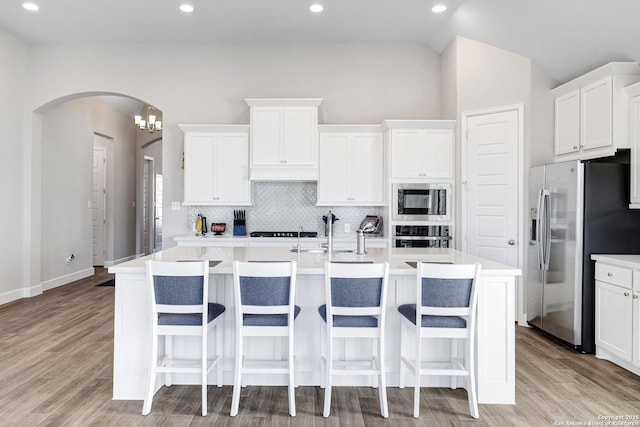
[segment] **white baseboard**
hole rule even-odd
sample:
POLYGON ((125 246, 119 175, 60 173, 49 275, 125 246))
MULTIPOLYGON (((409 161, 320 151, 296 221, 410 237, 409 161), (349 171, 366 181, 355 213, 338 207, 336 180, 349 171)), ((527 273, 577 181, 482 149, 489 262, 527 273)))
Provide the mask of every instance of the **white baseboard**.
POLYGON ((135 259, 141 255, 135 255, 135 254, 130 256, 113 261, 104 261, 104 267, 107 268, 121 263, 135 259))
POLYGON ((91 276, 95 273, 94 268, 88 268, 74 273, 45 281, 38 285, 16 289, 0 294, 0 305, 4 304, 24 298, 29 298, 40 295, 45 291, 51 289, 91 276))
POLYGON ((23 295, 24 298, 28 298, 43 294, 43 286, 41 285, 35 285, 35 286, 24 288, 23 295))
POLYGON ((4 304, 20 299, 24 297, 24 292, 22 288, 6 292, 2 294, 0 294, 0 304, 4 304))
POLYGON ((41 284, 43 291, 49 290, 87 277, 92 276, 95 272, 94 268, 92 267, 86 269, 63 276, 62 276, 42 282, 41 284))

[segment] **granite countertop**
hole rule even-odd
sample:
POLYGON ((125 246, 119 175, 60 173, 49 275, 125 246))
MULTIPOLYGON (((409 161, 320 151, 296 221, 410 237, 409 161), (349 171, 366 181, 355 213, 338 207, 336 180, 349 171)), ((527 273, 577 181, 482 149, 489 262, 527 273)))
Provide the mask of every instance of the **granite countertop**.
POLYGON ((386 261, 390 263, 390 272, 395 275, 415 275, 415 268, 406 263, 419 261, 464 264, 479 262, 482 266, 482 272, 494 275, 521 275, 521 270, 489 260, 480 258, 457 250, 444 248, 370 248, 364 256, 353 253, 340 252, 329 255, 322 253, 295 253, 286 248, 262 247, 223 247, 201 246, 179 246, 109 267, 109 273, 140 273, 145 271, 145 262, 150 259, 170 261, 191 260, 202 260, 221 261, 210 269, 211 274, 231 274, 233 260, 248 261, 284 261, 293 260, 298 262, 298 274, 324 274, 324 264, 327 260, 351 262, 382 262, 386 261))

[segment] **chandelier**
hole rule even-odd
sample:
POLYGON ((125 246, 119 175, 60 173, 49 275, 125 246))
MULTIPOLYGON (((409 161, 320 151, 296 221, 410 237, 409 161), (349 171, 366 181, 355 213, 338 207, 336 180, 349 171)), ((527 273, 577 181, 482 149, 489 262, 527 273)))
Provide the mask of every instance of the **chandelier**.
POLYGON ((160 120, 156 120, 155 108, 151 105, 147 106, 147 111, 146 118, 144 118, 140 115, 135 115, 134 118, 135 125, 139 127, 139 129, 143 130, 147 130, 151 133, 162 130, 162 123, 160 120))

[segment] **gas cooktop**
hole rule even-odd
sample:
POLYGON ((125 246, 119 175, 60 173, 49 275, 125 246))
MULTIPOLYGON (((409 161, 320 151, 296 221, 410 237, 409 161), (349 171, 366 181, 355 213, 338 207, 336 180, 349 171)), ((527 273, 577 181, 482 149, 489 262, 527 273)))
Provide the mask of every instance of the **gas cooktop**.
MULTIPOLYGON (((298 231, 255 231, 250 233, 250 237, 291 237, 298 238, 298 231)), ((300 237, 305 238, 313 238, 317 237, 317 232, 304 231, 300 232, 300 237)))

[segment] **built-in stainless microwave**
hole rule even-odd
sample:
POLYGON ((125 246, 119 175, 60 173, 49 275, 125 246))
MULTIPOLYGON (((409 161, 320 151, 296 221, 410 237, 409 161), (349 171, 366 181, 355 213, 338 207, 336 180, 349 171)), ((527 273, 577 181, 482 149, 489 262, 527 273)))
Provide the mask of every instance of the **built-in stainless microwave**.
POLYGON ((393 208, 392 216, 393 220, 422 221, 446 221, 451 220, 451 184, 393 184, 392 188, 393 208))

